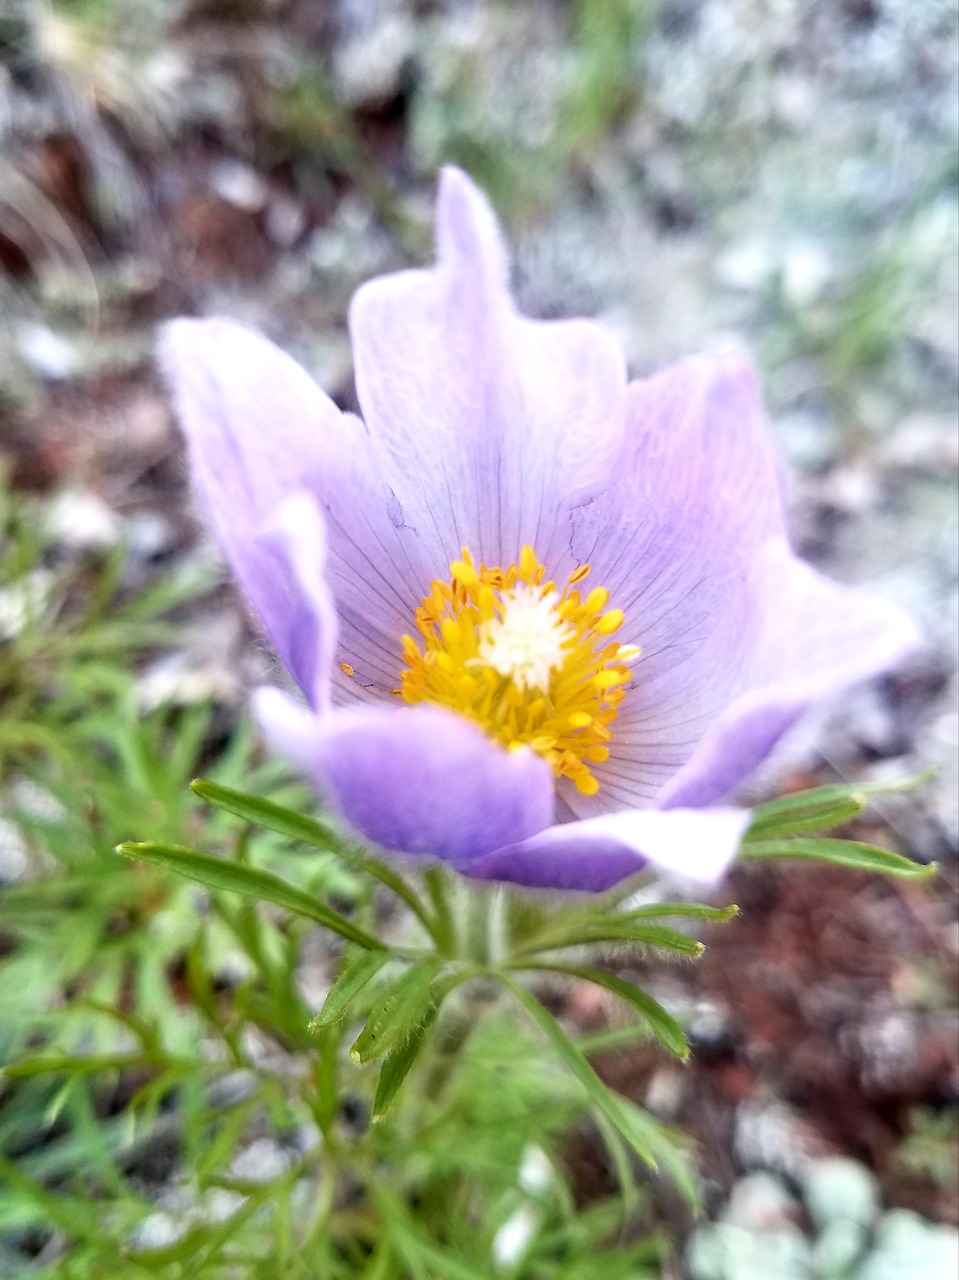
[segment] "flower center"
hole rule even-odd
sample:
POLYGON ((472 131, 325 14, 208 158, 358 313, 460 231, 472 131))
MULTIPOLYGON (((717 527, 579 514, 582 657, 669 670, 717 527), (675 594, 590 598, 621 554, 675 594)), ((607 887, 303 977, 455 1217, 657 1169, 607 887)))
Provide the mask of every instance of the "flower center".
POLYGON ((588 564, 575 570, 562 590, 545 578, 545 569, 529 545, 522 548, 519 563, 504 568, 476 565, 468 549, 450 567, 450 582, 434 580, 415 615, 420 640, 403 636, 404 669, 399 692, 408 703, 427 702, 448 707, 478 723, 493 738, 509 748, 526 744, 549 762, 556 775, 570 778, 583 794, 595 794, 599 785, 589 767, 607 759, 610 730, 632 675, 628 664, 639 656, 639 648, 611 640, 624 621, 621 609, 605 610, 610 594, 602 586, 593 589, 583 598, 578 588, 590 571, 588 564))

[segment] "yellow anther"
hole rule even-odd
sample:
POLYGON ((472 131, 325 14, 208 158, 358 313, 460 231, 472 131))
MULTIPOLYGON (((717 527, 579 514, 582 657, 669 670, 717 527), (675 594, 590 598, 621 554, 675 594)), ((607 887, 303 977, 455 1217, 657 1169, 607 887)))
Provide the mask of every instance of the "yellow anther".
POLYGON ((625 668, 613 668, 603 669, 594 676, 594 681, 597 687, 603 689, 611 689, 629 680, 632 674, 625 668))
POLYGON ((465 587, 469 587, 475 585, 479 580, 478 574, 472 565, 464 560, 459 560, 451 563, 450 567, 451 571, 451 575, 455 583, 461 584, 465 587))
POLYGON ((624 615, 622 610, 618 609, 613 609, 598 619, 594 626, 595 630, 604 635, 610 635, 620 628, 624 620, 624 615))
POLYGON ((590 614, 598 613, 605 607, 609 600, 609 592, 605 588, 599 587, 590 591, 583 604, 583 608, 590 614))
POLYGON ((593 795, 600 785, 589 768, 608 759, 612 726, 632 675, 626 664, 639 655, 638 647, 608 640, 624 621, 622 609, 608 610, 609 591, 597 586, 582 601, 577 587, 591 571, 588 564, 575 569, 562 589, 546 578, 546 570, 530 545, 522 546, 517 562, 505 567, 478 565, 467 547, 450 566, 450 582, 433 581, 414 618, 420 638, 402 637, 402 695, 407 702, 443 705, 473 720, 508 750, 526 746, 547 760, 557 776, 566 778, 583 795, 593 795))

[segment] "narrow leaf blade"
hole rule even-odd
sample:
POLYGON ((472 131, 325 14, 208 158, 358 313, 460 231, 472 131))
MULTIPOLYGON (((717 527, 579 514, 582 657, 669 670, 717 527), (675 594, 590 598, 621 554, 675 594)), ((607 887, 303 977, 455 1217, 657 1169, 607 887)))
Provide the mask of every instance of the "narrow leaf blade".
POLYGON ((614 918, 626 920, 635 920, 675 916, 679 917, 696 918, 719 922, 727 921, 739 915, 741 910, 734 904, 721 908, 695 903, 673 902, 649 903, 620 913, 614 918))
POLYGON ((642 989, 616 975, 598 968, 567 963, 557 962, 526 963, 522 968, 544 972, 558 972, 604 988, 631 1006, 642 1017, 656 1037, 674 1056, 684 1061, 689 1057, 689 1046, 681 1027, 662 1005, 642 989))
POLYGON ((397 1093, 414 1065, 426 1043, 429 1032, 439 1013, 440 1003, 433 1003, 404 1039, 398 1043, 387 1053, 380 1071, 372 1111, 372 1120, 376 1122, 382 1119, 389 1111, 397 1093))
POLYGON ((151 843, 127 843, 119 845, 116 851, 125 857, 169 868, 186 878, 210 888, 229 891, 269 903, 311 919, 367 950, 384 950, 381 942, 317 899, 272 874, 241 864, 182 848, 151 843))
POLYGON ((672 1144, 672 1139, 652 1117, 609 1090, 577 1047, 553 1017, 529 991, 503 973, 497 975, 538 1026, 573 1076, 579 1081, 595 1109, 610 1122, 641 1159, 654 1170, 663 1165, 688 1197, 695 1203, 696 1192, 688 1171, 672 1144))
POLYGON ((350 1049, 350 1055, 354 1061, 366 1064, 387 1052, 396 1041, 427 1013, 431 1004, 430 988, 442 965, 441 959, 434 954, 413 963, 391 987, 371 1013, 366 1024, 350 1049))
POLYGON ((828 830, 851 820, 859 815, 868 803, 864 792, 838 787, 827 787, 794 796, 783 797, 756 810, 752 823, 743 838, 744 843, 781 836, 828 830))
POLYGON ((589 916, 572 921, 562 932, 546 933, 530 940, 518 951, 517 955, 533 955, 585 945, 595 945, 610 942, 624 942, 653 947, 696 958, 705 950, 702 943, 678 931, 659 925, 645 923, 642 918, 634 920, 627 915, 609 917, 589 916))
POLYGON ((344 967, 328 993, 321 1010, 310 1022, 311 1031, 320 1030, 338 1020, 345 1015, 352 1000, 376 975, 389 959, 389 953, 385 950, 363 951, 344 967))
POLYGON ((905 879, 920 880, 927 879, 936 874, 935 864, 923 865, 901 855, 864 843, 831 838, 803 838, 799 837, 755 841, 743 844, 739 857, 749 860, 795 858, 825 862, 861 871, 889 875, 905 879))
POLYGON ((332 827, 267 800, 205 779, 198 779, 191 783, 191 789, 202 799, 242 819, 337 856, 358 872, 372 876, 404 901, 430 931, 432 924, 429 914, 418 896, 397 871, 380 860, 354 847, 347 846, 332 827))
POLYGON ((823 831, 857 816, 866 806, 872 796, 910 791, 928 781, 934 774, 934 770, 927 771, 892 783, 831 784, 776 798, 757 807, 754 811, 753 821, 744 838, 744 842, 802 833, 806 831, 823 831))
POLYGON ((388 1111, 399 1089, 425 1045, 428 1034, 446 998, 455 988, 475 975, 475 967, 465 967, 452 972, 441 973, 433 982, 418 1017, 411 1023, 405 1037, 398 1040, 388 1052, 383 1064, 378 1081, 372 1116, 374 1121, 380 1120, 388 1111))

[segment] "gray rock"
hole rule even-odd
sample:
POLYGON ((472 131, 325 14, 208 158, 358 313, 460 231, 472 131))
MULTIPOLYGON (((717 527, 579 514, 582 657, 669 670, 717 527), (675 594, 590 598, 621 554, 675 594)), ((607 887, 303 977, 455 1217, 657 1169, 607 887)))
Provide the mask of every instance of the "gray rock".
POLYGON ((879 1209, 879 1192, 876 1180, 869 1170, 854 1160, 838 1157, 816 1161, 807 1169, 803 1181, 805 1202, 811 1219, 817 1228, 823 1229, 838 1221, 849 1221, 865 1228, 872 1223, 879 1209))
POLYGON ((959 1272, 959 1233, 952 1228, 932 1224, 911 1211, 897 1210, 885 1215, 878 1228, 872 1254, 856 1280, 954 1280, 959 1272))

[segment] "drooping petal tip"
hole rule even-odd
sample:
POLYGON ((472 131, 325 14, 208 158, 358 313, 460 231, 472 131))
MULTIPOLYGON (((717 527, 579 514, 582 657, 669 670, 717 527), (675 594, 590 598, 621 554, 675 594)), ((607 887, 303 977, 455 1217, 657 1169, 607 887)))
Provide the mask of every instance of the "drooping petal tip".
POLYGON ((299 581, 302 564, 278 564, 277 547, 259 536, 276 521, 285 502, 298 492, 312 493, 328 470, 327 458, 342 440, 342 414, 296 362, 255 331, 226 320, 177 320, 164 327, 160 342, 160 364, 172 392, 178 420, 186 438, 196 492, 235 576, 294 678, 311 700, 317 696, 319 678, 325 676, 334 624, 333 607, 318 608, 317 594, 310 582, 299 581), (312 649, 308 636, 320 644, 312 649))
POLYGON ((499 846, 531 836, 549 826, 553 818, 553 787, 549 766, 529 750, 504 751, 469 721, 438 708, 362 708, 319 718, 276 690, 262 689, 256 695, 256 714, 272 747, 310 776, 336 812, 363 838, 391 852, 433 856, 462 869, 499 846))
POLYGON ((475 878, 502 880, 534 887, 601 892, 649 865, 690 881, 716 883, 734 858, 752 815, 747 810, 730 807, 698 810, 644 810, 613 814, 552 827, 528 839, 495 851, 464 869, 475 878))

